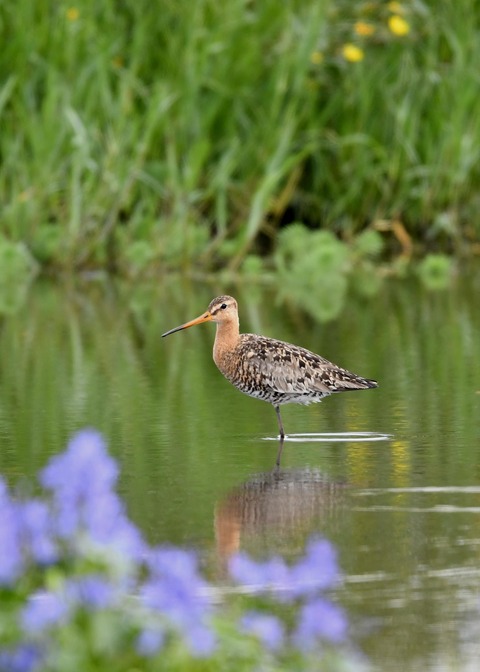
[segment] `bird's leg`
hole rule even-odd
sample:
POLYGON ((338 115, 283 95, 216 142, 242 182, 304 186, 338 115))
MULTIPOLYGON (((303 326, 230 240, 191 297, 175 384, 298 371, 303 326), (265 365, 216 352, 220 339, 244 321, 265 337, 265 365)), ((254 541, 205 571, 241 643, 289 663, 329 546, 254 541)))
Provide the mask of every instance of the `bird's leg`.
POLYGON ((279 428, 280 434, 280 438, 283 440, 285 438, 285 434, 283 425, 280 413, 280 407, 277 405, 274 406, 276 412, 279 428))
POLYGON ((276 460, 276 468, 278 469, 280 466, 280 461, 282 453, 284 442, 284 436, 281 436, 280 438, 279 447, 276 460))

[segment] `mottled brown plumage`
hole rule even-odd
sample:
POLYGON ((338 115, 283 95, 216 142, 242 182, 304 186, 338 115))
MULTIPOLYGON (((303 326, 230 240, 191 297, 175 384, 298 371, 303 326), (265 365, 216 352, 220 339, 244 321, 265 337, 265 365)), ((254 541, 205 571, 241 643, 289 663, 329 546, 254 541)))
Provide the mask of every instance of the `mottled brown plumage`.
POLYGON ((322 357, 304 348, 278 340, 252 334, 239 334, 238 308, 236 300, 230 296, 224 295, 216 298, 211 302, 206 312, 197 318, 165 333, 163 337, 180 330, 208 321, 217 322, 217 329, 213 352, 214 361, 221 373, 238 389, 245 394, 272 403, 276 410, 281 438, 285 436, 279 408, 281 404, 294 403, 307 404, 318 401, 335 392, 372 388, 377 386, 377 382, 361 377, 335 365, 322 357))

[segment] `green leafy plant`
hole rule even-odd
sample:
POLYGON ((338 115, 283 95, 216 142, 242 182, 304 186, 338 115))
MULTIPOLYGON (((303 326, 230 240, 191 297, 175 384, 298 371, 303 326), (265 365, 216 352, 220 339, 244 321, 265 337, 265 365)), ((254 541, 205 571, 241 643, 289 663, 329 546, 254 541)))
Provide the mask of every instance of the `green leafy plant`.
POLYGON ((320 321, 329 321, 339 315, 343 307, 350 276, 355 280, 358 274, 371 276, 377 279, 368 284, 368 294, 378 290, 380 279, 368 259, 379 255, 383 247, 380 235, 374 231, 366 231, 356 238, 352 247, 341 241, 330 231, 310 231, 303 224, 297 223, 281 231, 278 238, 278 244, 274 258, 281 298, 287 301, 295 302, 320 321))
POLYGON ((439 254, 429 254, 418 264, 418 274, 425 287, 430 290, 439 290, 444 289, 449 286, 452 275, 453 267, 453 263, 451 258, 445 255, 439 254))

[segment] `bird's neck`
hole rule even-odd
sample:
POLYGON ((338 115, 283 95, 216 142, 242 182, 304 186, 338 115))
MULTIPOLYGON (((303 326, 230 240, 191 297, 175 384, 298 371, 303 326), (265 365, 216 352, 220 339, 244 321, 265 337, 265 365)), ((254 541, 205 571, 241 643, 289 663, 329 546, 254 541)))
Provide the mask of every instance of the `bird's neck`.
POLYGON ((234 350, 238 344, 240 336, 239 333, 239 323, 235 321, 227 322, 217 323, 215 340, 213 352, 214 361, 218 364, 219 361, 234 350))

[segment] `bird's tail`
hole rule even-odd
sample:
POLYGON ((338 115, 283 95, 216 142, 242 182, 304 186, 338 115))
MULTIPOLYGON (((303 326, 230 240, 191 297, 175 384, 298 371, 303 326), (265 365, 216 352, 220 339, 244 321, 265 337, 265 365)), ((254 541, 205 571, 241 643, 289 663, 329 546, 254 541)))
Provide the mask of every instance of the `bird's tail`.
POLYGON ((377 381, 371 379, 367 379, 347 371, 341 376, 337 376, 335 391, 359 390, 379 387, 377 381))

